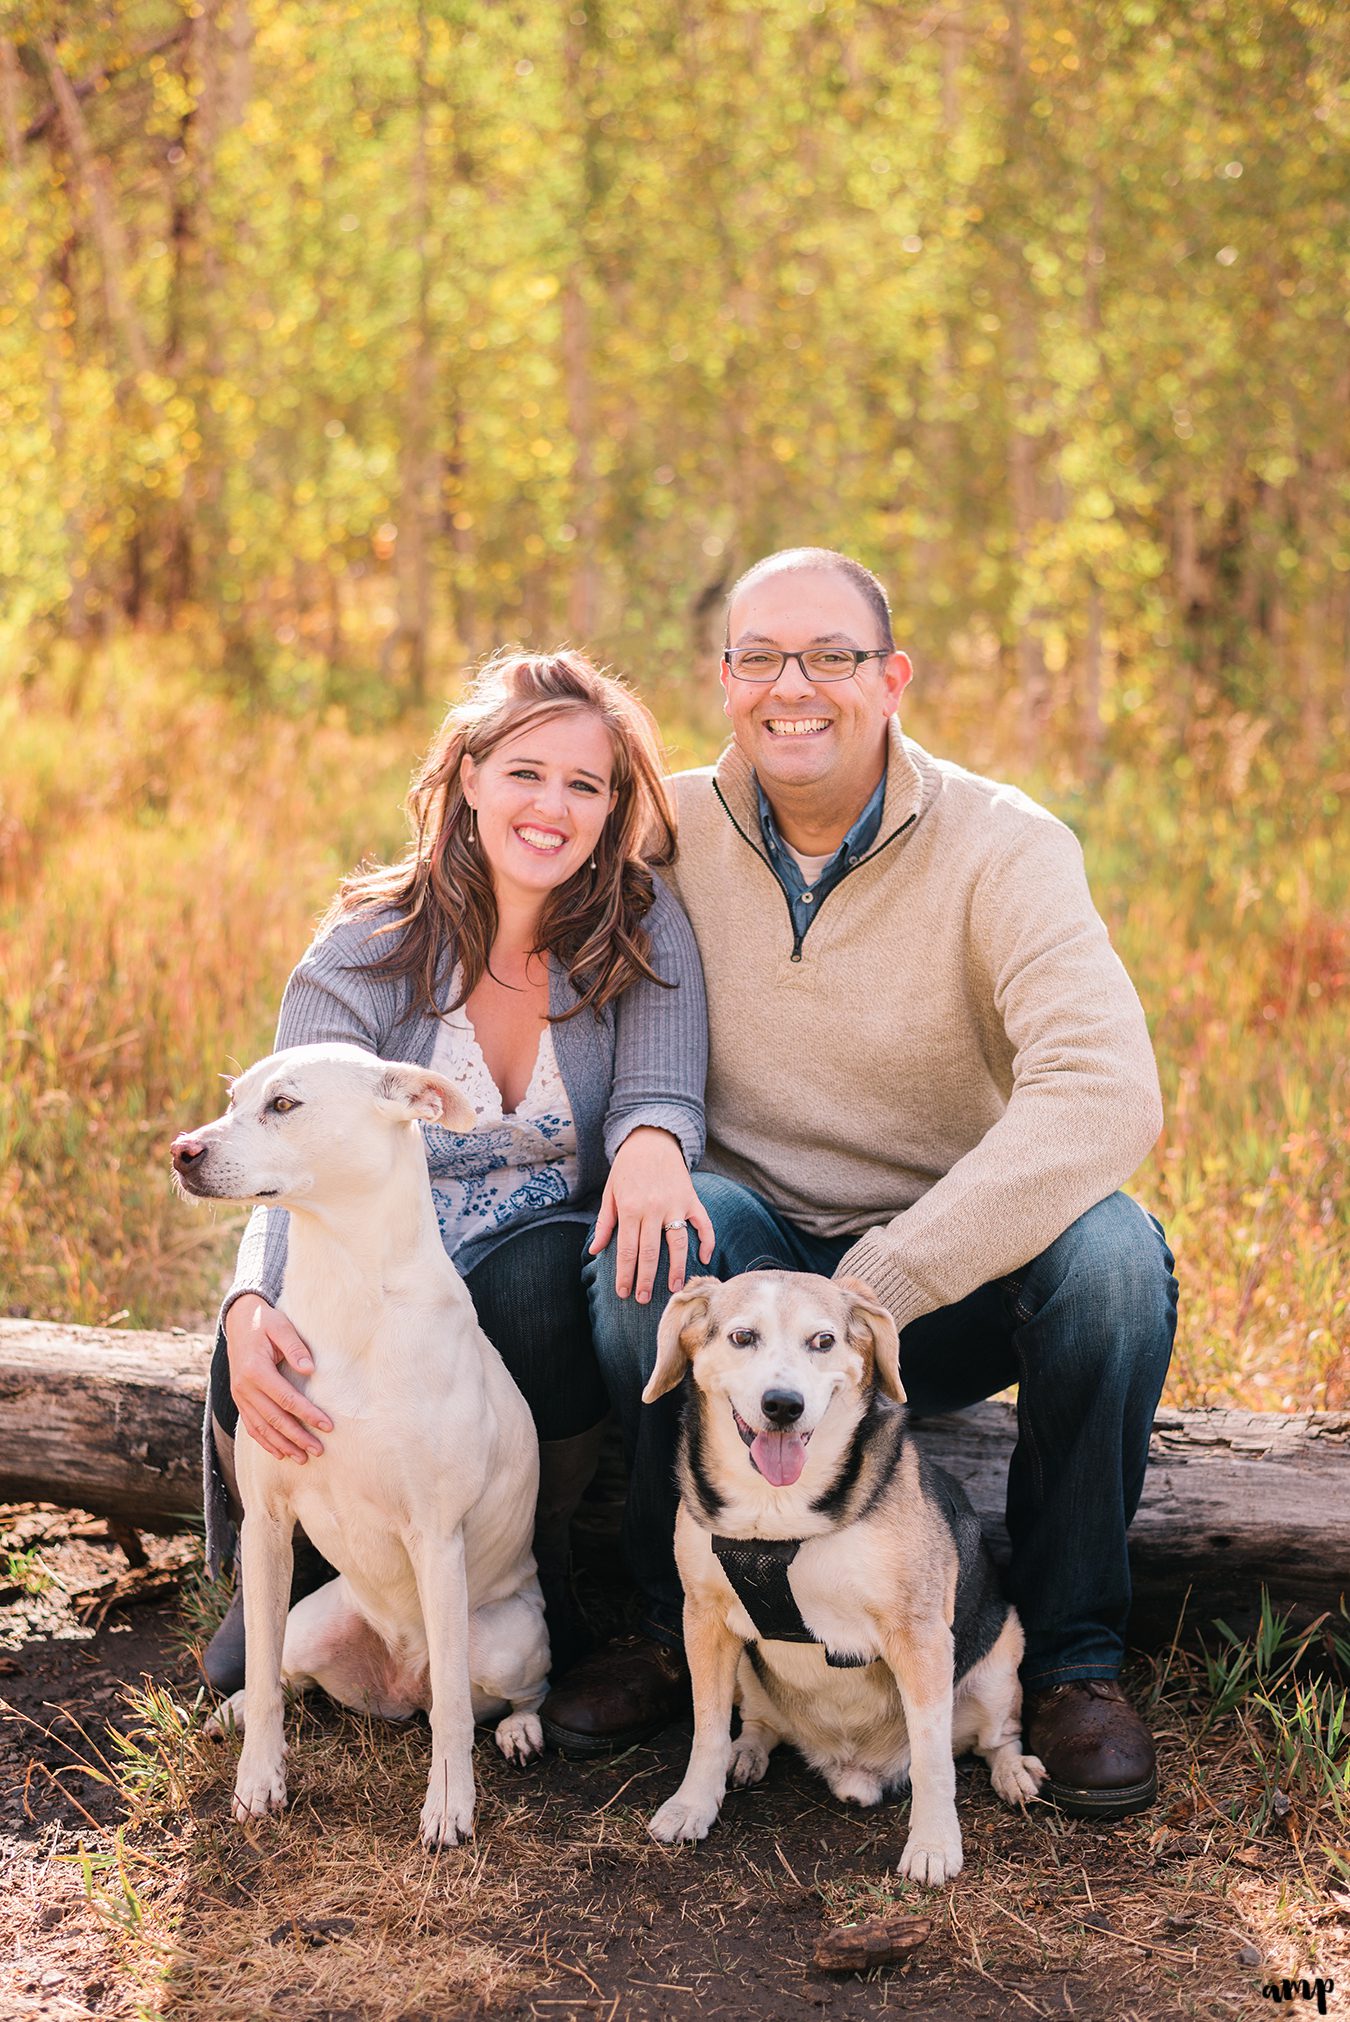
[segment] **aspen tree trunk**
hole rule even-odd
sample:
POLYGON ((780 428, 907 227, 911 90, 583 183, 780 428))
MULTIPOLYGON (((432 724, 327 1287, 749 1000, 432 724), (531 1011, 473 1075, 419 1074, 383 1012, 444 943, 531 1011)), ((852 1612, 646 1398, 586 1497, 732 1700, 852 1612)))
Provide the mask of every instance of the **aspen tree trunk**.
MULTIPOLYGON (((53 44, 43 36, 35 41, 50 80, 58 116, 85 197, 102 280, 105 311, 114 342, 122 352, 119 398, 124 406, 136 398, 143 411, 152 405, 144 387, 151 368, 151 352, 146 333, 127 293, 128 254, 106 170, 96 154, 76 90, 63 67, 53 44)), ((146 531, 143 522, 137 522, 127 543, 127 571, 123 589, 123 608, 134 624, 141 615, 146 591, 146 531)))
POLYGON ((223 505, 226 456, 224 432, 211 401, 210 390, 225 377, 225 353, 222 322, 226 262, 222 255, 222 238, 214 220, 218 153, 223 139, 242 122, 247 107, 252 33, 248 0, 212 0, 192 23, 192 47, 199 93, 190 138, 188 167, 194 182, 191 228, 192 251, 199 280, 199 295, 195 305, 199 374, 188 377, 194 400, 195 427, 203 443, 199 458, 189 474, 189 500, 198 552, 206 572, 227 538, 223 505))
POLYGON ((574 251, 563 285, 561 301, 562 357, 569 432, 573 449, 571 523, 575 530, 571 551, 567 628, 572 641, 585 649, 596 623, 598 599, 597 533, 598 521, 594 452, 594 414, 590 296, 594 283, 589 247, 592 213, 597 195, 596 128, 592 105, 592 68, 600 41, 599 0, 588 0, 584 13, 570 12, 564 32, 564 73, 568 103, 579 109, 582 128, 582 160, 577 212, 573 225, 574 251))
MULTIPOLYGON (((19 65, 11 40, 0 36, 0 123, 9 170, 11 201, 15 215, 25 221, 25 238, 33 239, 22 189, 23 142, 19 111, 19 65)), ((63 512, 65 566, 69 589, 65 613, 66 631, 78 641, 88 632, 87 596, 89 579, 86 564, 84 533, 73 500, 63 512)), ((60 367, 49 337, 44 336, 41 348, 41 374, 48 430, 56 471, 65 474, 68 463, 68 432, 60 391, 60 367)), ((45 259, 33 258, 36 288, 35 321, 38 331, 48 333, 57 326, 51 308, 51 287, 45 259)))
MULTIPOLYGON (((1089 773, 1095 773, 1100 767, 1105 729, 1102 712, 1103 598, 1095 567, 1089 563, 1087 617, 1083 648, 1079 718, 1082 758, 1089 773)), ((1102 324, 1101 303, 1101 266, 1103 218, 1103 192, 1100 160, 1094 156, 1088 238, 1084 269, 1084 314, 1087 333, 1100 362, 1099 344, 1102 324)))
MULTIPOLYGON (((957 373, 950 318, 942 316, 927 391, 920 386, 915 412, 929 417, 919 423, 920 459, 930 500, 929 516, 931 531, 914 543, 913 576, 919 598, 926 604, 930 601, 929 585, 951 564, 949 549, 955 524, 954 491, 960 480, 960 441, 949 414, 957 373)), ((943 13, 938 32, 941 78, 940 128, 944 158, 952 148, 961 123, 960 65, 965 29, 963 14, 965 0, 953 0, 943 13)))
POLYGON ((445 513, 447 538, 454 561, 454 630, 458 645, 471 658, 478 651, 478 618, 477 603, 471 587, 476 553, 474 526, 463 524, 466 468, 464 446, 467 430, 467 415, 458 401, 450 414, 450 439, 445 464, 445 513))
POLYGON ((150 348, 143 328, 127 295, 126 282, 128 263, 125 241, 103 164, 97 158, 77 95, 51 41, 39 36, 35 42, 50 79, 57 109, 89 207, 90 220, 99 259, 109 323, 118 334, 131 370, 138 375, 149 372, 151 361, 150 348))
POLYGON ((432 257, 428 131, 430 111, 428 18, 426 0, 420 0, 417 9, 416 80, 416 126, 410 190, 410 216, 417 255, 416 306, 407 361, 398 541, 396 550, 397 630, 394 646, 404 668, 408 699, 416 707, 426 700, 431 614, 431 559, 438 464, 434 413, 435 373, 430 308, 432 257))
MULTIPOLYGON (((1037 369, 1037 349, 1034 304, 1030 301, 1020 243, 1009 247, 1010 285, 1008 321, 1011 353, 1008 477, 1017 589, 1024 593, 1032 577, 1034 549, 1040 519, 1038 466, 1039 444, 1033 428, 1037 369)), ((1047 674, 1038 631, 1039 611, 1022 596, 1016 626, 1015 651, 1023 746, 1028 759, 1034 756, 1046 702, 1047 674)), ((1021 0, 1010 0, 1008 11, 1009 76, 1008 97, 1010 132, 1016 136, 1031 123, 1023 47, 1021 0)))

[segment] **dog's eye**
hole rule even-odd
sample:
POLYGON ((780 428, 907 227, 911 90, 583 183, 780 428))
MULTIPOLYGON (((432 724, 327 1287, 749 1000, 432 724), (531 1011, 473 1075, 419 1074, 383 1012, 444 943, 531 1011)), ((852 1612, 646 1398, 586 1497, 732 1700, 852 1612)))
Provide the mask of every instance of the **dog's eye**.
POLYGON ((271 1100, 267 1106, 268 1111, 280 1114, 285 1114, 301 1106, 297 1100, 288 1096, 280 1095, 271 1100))
POLYGON ((739 1348, 751 1348, 758 1344, 758 1336, 755 1330, 747 1328, 740 1328, 730 1331, 729 1338, 732 1344, 739 1348))
POLYGON ((834 1333, 829 1331, 821 1331, 809 1339, 807 1345, 810 1350, 823 1353, 827 1352, 835 1345, 836 1337, 834 1333))

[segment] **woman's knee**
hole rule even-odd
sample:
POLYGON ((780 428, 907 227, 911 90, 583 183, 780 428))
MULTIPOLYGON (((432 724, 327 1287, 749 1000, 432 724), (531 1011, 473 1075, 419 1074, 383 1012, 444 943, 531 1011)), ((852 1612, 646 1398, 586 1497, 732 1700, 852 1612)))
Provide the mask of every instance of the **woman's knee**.
POLYGON ((603 1417, 609 1403, 596 1358, 581 1276, 581 1237, 578 1225, 548 1224, 519 1232, 466 1275, 481 1325, 529 1404, 541 1439, 567 1438, 589 1428, 603 1417))

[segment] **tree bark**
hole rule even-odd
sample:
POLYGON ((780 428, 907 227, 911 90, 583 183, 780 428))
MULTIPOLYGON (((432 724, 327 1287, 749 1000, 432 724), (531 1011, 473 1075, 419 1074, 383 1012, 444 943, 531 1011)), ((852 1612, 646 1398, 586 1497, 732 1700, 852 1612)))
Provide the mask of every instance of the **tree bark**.
MULTIPOLYGON (((1142 1505, 1130 1535, 1138 1600, 1165 1605, 1171 1617, 1189 1588, 1197 1615, 1251 1600, 1262 1581, 1278 1596, 1330 1607, 1350 1585, 1350 1413, 1263 1414, 1215 1409, 1157 1414, 1142 1505)), ((45 1500, 131 1520, 142 1528, 176 1528, 200 1510, 199 1437, 211 1349, 209 1338, 0 1319, 0 1500, 45 1500)), ((921 1445, 965 1486, 997 1555, 1007 1553, 1003 1516, 1008 1463, 1016 1436, 1016 1408, 993 1400, 958 1415, 922 1421, 917 1429, 921 1445)))
MULTIPOLYGON (((57 471, 66 472, 68 433, 61 397, 61 361, 51 335, 56 323, 51 311, 51 284, 46 260, 35 246, 31 252, 36 293, 34 322, 41 335, 41 373, 49 437, 57 471)), ((23 186, 22 137, 19 122, 20 66, 11 40, 0 35, 0 129, 4 135, 10 198, 15 216, 22 221, 23 240, 28 248, 35 237, 23 186)), ((72 491, 62 485, 68 501, 63 510, 65 562, 69 587, 65 618, 68 635, 80 641, 88 631, 87 595, 89 579, 85 560, 86 540, 72 491)))
MULTIPOLYGON (((1036 310, 1024 266, 1020 226, 1007 248, 1008 288, 1005 317, 1009 338, 1007 469, 1015 579, 1014 606, 1023 605, 1016 615, 1014 647, 1017 670, 1023 750, 1029 762, 1037 757, 1048 700, 1048 680, 1041 636, 1041 614, 1030 585, 1038 565, 1035 551, 1040 525, 1040 461, 1042 445, 1034 424, 1039 370, 1036 310)), ((1021 0, 1010 0, 1007 17, 1009 62, 1008 113, 1011 158, 1016 158, 1011 138, 1025 131, 1031 122, 1022 35, 1021 0)))
POLYGON ((417 9, 416 122, 411 181, 410 217, 413 242, 417 250, 416 306, 407 361, 398 540, 395 560, 398 620, 395 650, 405 669, 407 700, 417 708, 427 693, 431 615, 431 544, 435 534, 438 461, 434 412, 436 374, 430 306, 432 251, 428 130, 430 118, 429 27, 426 6, 420 2, 417 9))
MULTIPOLYGON (((189 24, 181 22, 166 34, 137 48, 120 67, 123 74, 146 60, 171 48, 183 40, 190 31, 189 24)), ((57 119, 59 107, 55 97, 28 124, 21 137, 29 144, 38 140, 57 119)), ((105 68, 98 68, 79 80, 71 81, 70 89, 77 103, 97 92, 107 81, 110 72, 105 68)))
POLYGON ((596 124, 592 107, 591 71, 599 38, 596 0, 583 12, 573 12, 564 31, 564 78, 568 102, 579 111, 582 127, 580 186, 572 227, 573 249, 563 284, 561 303, 561 349, 568 424, 573 450, 571 516, 574 529, 566 624, 571 642, 585 650, 596 626, 598 601, 597 550, 597 490, 594 459, 594 414, 590 293, 593 278, 589 247, 592 212, 597 199, 596 124))
POLYGON ((139 375, 150 371, 151 357, 148 340, 126 292, 128 261, 125 242, 103 164, 97 158, 77 94, 51 42, 42 36, 36 42, 52 85, 54 99, 90 209, 90 217, 100 259, 109 322, 121 337, 131 369, 139 375))
POLYGON ((207 1338, 0 1320, 0 1500, 41 1500, 131 1520, 140 1528, 176 1530, 201 1508, 200 1432, 211 1346, 207 1338))
MULTIPOLYGON (((1143 1498, 1129 1536, 1137 1605, 1174 1607, 1190 1589, 1198 1613, 1252 1599, 1260 1582, 1282 1597, 1330 1607, 1350 1586, 1350 1413, 1274 1414, 1216 1408, 1192 1411, 1160 1411, 1155 1418, 1143 1498)), ((997 1556, 1008 1554, 1004 1515, 1008 1463, 1017 1434, 1014 1405, 990 1401, 958 1415, 924 1421, 917 1430, 925 1450, 964 1484, 997 1556)))

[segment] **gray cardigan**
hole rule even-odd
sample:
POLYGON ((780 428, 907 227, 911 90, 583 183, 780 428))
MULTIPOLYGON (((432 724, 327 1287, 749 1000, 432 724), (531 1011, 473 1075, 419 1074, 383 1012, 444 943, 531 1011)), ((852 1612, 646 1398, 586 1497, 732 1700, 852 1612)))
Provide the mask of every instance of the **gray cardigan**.
MULTIPOLYGON (((597 1015, 586 1010, 552 1026, 555 1051, 576 1127, 578 1171, 574 1192, 565 1200, 529 1219, 589 1224, 596 1212, 610 1161, 626 1137, 639 1126, 658 1126, 678 1138, 691 1172, 701 1160, 704 1143, 703 1094, 707 1060, 707 1016, 701 965, 690 924, 670 890, 657 877, 654 903, 646 918, 652 968, 673 989, 641 979, 597 1015)), ((367 1048, 383 1059, 429 1065, 441 1021, 412 1006, 412 980, 374 974, 369 964, 388 947, 388 935, 372 943, 371 932, 398 915, 388 910, 348 917, 311 945, 287 983, 278 1020, 275 1047, 341 1041, 367 1048)), ((242 1238, 235 1275, 221 1308, 217 1348, 228 1309, 243 1293, 256 1292, 275 1305, 284 1279, 288 1218, 286 1210, 258 1206, 242 1238)), ((215 1571, 225 1546, 228 1518, 212 1440, 209 1397, 203 1439, 208 1562, 215 1571)), ((512 1233, 518 1222, 472 1239, 455 1254, 457 1269, 466 1274, 512 1233)), ((556 1017, 578 1001, 563 967, 549 957, 549 1011, 556 1017)), ((458 1140, 450 1133, 424 1125, 430 1176, 458 1140)), ((456 956, 448 947, 440 971, 447 995, 456 956)))

